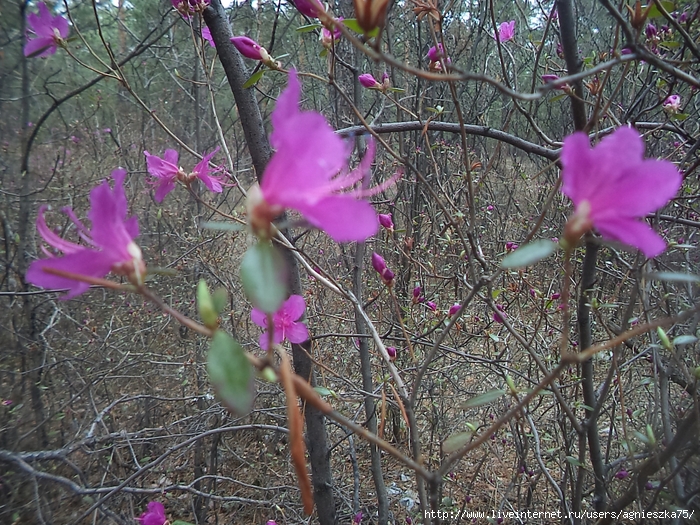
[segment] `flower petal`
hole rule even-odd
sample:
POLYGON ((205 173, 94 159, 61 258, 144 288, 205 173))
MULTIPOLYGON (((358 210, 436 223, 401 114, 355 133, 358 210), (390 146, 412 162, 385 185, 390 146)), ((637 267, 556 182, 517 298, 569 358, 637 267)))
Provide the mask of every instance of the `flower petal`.
POLYGON ((64 256, 38 260, 32 263, 26 273, 26 280, 38 287, 45 288, 68 288, 69 292, 59 299, 66 300, 83 293, 89 289, 89 284, 45 272, 44 268, 51 268, 88 276, 101 278, 108 274, 112 266, 113 262, 108 254, 88 249, 84 249, 64 256))
POLYGON ((287 315, 290 320, 296 321, 301 318, 304 313, 306 306, 305 302, 302 296, 298 295, 292 295, 284 302, 280 311, 287 315))
POLYGON ((251 320, 258 326, 265 329, 267 328, 267 318, 266 313, 259 309, 253 308, 251 312, 251 320))
POLYGON ((295 208, 314 226, 324 231, 337 242, 363 241, 377 232, 378 228, 378 221, 375 211, 369 202, 344 195, 331 195, 313 204, 301 203, 295 208))
POLYGON ((178 159, 178 155, 177 151, 170 149, 165 151, 163 159, 144 151, 147 163, 147 169, 150 175, 159 178, 165 178, 167 179, 176 178, 179 170, 177 165, 178 159))
POLYGON ((292 323, 288 326, 285 334, 287 339, 292 343, 302 343, 309 339, 309 334, 307 326, 302 322, 296 322, 292 323))
POLYGON ((54 54, 57 48, 53 37, 37 37, 27 42, 24 48, 24 57, 42 57, 54 54))
POLYGON ((625 244, 639 248, 647 258, 652 258, 660 254, 666 249, 667 245, 666 241, 653 230, 649 225, 642 221, 623 217, 618 217, 608 220, 598 221, 595 225, 602 236, 617 240, 625 244))

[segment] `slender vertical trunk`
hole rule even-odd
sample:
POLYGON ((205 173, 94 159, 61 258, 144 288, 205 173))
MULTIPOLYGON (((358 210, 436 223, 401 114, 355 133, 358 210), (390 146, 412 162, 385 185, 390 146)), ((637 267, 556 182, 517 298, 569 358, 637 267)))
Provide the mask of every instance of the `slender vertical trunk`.
MULTIPOLYGON (((215 42, 220 61, 224 69, 236 102, 245 137, 257 178, 261 180, 266 165, 271 155, 271 150, 258 104, 252 89, 243 89, 243 85, 249 76, 240 55, 230 43, 231 33, 224 9, 220 0, 212 0, 210 7, 204 11, 204 18, 215 42)), ((305 410, 305 419, 307 427, 307 441, 318 520, 321 525, 335 525, 335 508, 328 442, 324 416, 315 407, 307 406, 305 410)), ((300 345, 296 344, 292 345, 294 367, 297 374, 305 378, 313 386, 315 382, 311 360, 307 352, 311 351, 311 345, 309 341, 300 345)), ((301 280, 298 266, 292 254, 287 252, 285 257, 288 265, 290 290, 294 294, 301 294, 301 280)))

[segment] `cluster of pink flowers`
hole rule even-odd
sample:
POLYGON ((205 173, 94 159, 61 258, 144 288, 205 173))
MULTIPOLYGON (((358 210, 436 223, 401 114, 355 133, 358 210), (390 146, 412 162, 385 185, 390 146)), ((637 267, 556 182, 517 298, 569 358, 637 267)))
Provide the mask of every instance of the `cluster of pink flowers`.
MULTIPOLYGON (((192 172, 188 173, 178 166, 178 160, 179 156, 177 151, 170 149, 165 150, 163 157, 158 157, 145 151, 148 172, 153 178, 148 182, 156 188, 155 197, 156 202, 162 202, 166 195, 173 190, 177 181, 190 185, 193 181, 199 179, 211 192, 221 193, 223 189, 222 185, 224 178, 210 173, 209 162, 218 151, 219 147, 204 157, 195 167, 192 172)), ((222 171, 223 167, 218 167, 213 172, 222 171)))
POLYGON ((38 4, 39 14, 31 13, 26 17, 31 31, 36 35, 32 38, 28 35, 24 50, 24 55, 28 57, 45 57, 55 53, 58 46, 63 44, 69 33, 69 25, 67 19, 59 15, 53 16, 44 2, 38 4))
POLYGON ((447 65, 451 64, 451 59, 446 56, 443 46, 440 42, 437 45, 430 48, 427 54, 427 58, 430 60, 429 66, 430 71, 442 71, 442 59, 447 65))

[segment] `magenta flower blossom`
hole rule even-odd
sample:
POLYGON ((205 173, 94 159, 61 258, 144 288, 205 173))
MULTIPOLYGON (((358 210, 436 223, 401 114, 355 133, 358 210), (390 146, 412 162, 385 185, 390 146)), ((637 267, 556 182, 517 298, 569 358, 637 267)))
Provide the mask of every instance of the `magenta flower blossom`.
POLYGON ((505 312, 505 308, 504 306, 500 304, 495 304, 497 311, 494 312, 492 317, 495 322, 502 324, 507 316, 505 312))
POLYGON ((430 310, 434 312, 437 310, 437 306, 435 302, 429 301, 428 300, 425 304, 430 310))
POLYGON ((656 26, 650 23, 646 26, 645 31, 645 35, 647 39, 653 39, 657 37, 658 33, 656 26))
POLYGON ((460 303, 456 303, 452 306, 451 306, 448 312, 448 316, 451 317, 455 315, 459 310, 461 308, 461 304, 460 303))
POLYGON ((361 523, 363 515, 363 514, 360 510, 353 518, 353 525, 358 525, 361 523))
POLYGON ((216 47, 215 43, 211 34, 211 32, 209 28, 205 26, 204 28, 203 26, 201 33, 203 38, 208 42, 211 47, 216 47))
POLYGON ((588 135, 579 132, 565 138, 561 154, 562 170, 562 192, 572 200, 575 206, 575 213, 569 220, 565 228, 567 242, 574 245, 583 233, 594 227, 599 231, 603 238, 615 240, 640 249, 648 258, 652 258, 664 251, 667 243, 641 219, 667 204, 676 194, 682 183, 682 177, 677 168, 669 161, 644 159, 644 143, 638 131, 624 126, 606 137, 594 148, 590 148, 588 135))
POLYGON ((515 19, 510 21, 501 23, 498 28, 494 36, 495 39, 503 43, 513 39, 515 35, 515 19))
POLYGON ((393 284, 393 280, 395 276, 394 272, 390 270, 387 266, 386 261, 378 254, 374 252, 371 258, 371 262, 373 267, 379 274, 384 283, 388 286, 390 286, 393 284))
POLYGON ((167 521, 163 504, 156 501, 150 501, 147 506, 147 511, 143 513, 137 519, 141 525, 164 525, 167 521))
POLYGON ((386 350, 390 361, 395 361, 397 357, 397 349, 394 347, 386 347, 386 350))
POLYGON ((614 477, 621 480, 626 478, 629 476, 629 472, 624 469, 622 469, 616 473, 614 477))
MULTIPOLYGON (((332 31, 325 27, 322 28, 320 38, 323 46, 328 48, 332 47, 334 42, 341 38, 342 33, 338 25, 332 27, 332 31)), ((336 21, 339 25, 344 19, 343 17, 339 17, 336 21)))
POLYGON ((239 52, 244 56, 251 59, 265 62, 269 62, 271 59, 267 51, 256 42, 247 36, 240 36, 236 37, 232 37, 230 40, 239 52))
POLYGON ((391 214, 378 214, 378 218, 379 222, 380 225, 388 230, 393 231, 394 229, 394 225, 391 214))
POLYGON ((69 288, 68 293, 60 299, 69 299, 85 292, 89 287, 88 283, 48 273, 44 269, 54 269, 92 277, 102 278, 110 272, 129 277, 132 282, 141 282, 145 269, 140 248, 133 241, 139 234, 137 217, 133 216, 127 219, 127 201, 123 187, 126 171, 118 168, 111 173, 115 183, 112 191, 107 180, 92 190, 90 196, 91 209, 88 213, 88 217, 92 223, 92 228, 89 232, 69 207, 63 210, 75 226, 79 237, 84 241, 85 245, 77 244, 62 238, 48 227, 44 219, 45 205, 40 208, 36 223, 38 232, 47 244, 56 251, 64 252, 62 257, 57 256, 48 249, 42 248, 48 258, 35 261, 31 264, 26 274, 27 281, 41 288, 69 288))
POLYGON ((318 0, 292 0, 292 3, 301 14, 311 18, 318 18, 318 13, 325 10, 318 0))
MULTIPOLYGON (((219 147, 204 157, 188 175, 178 164, 178 155, 177 151, 170 149, 165 150, 163 158, 158 157, 145 151, 148 172, 153 178, 148 182, 156 187, 155 200, 161 203, 166 195, 174 189, 176 181, 180 181, 188 185, 198 178, 211 192, 222 193, 222 176, 210 175, 209 162, 218 151, 219 147)), ((222 168, 218 168, 214 171, 218 171, 222 168)))
POLYGON ((440 60, 440 58, 444 57, 444 49, 441 43, 436 44, 438 45, 430 48, 427 54, 427 58, 432 62, 436 62, 440 60))
POLYGON ((381 84, 374 78, 372 74, 366 73, 365 74, 359 75, 358 79, 360 83, 363 87, 371 89, 372 88, 380 88, 381 84))
MULTIPOLYGON (((301 343, 309 339, 309 333, 306 325, 302 322, 297 322, 303 315, 306 308, 305 302, 302 296, 298 295, 292 295, 285 301, 277 312, 273 316, 273 326, 274 324, 272 339, 274 344, 281 344, 284 340, 288 340, 292 343, 301 343)), ((267 331, 268 326, 266 313, 261 310, 254 308, 251 313, 251 318, 254 323, 267 331)), ((259 341, 260 347, 264 350, 268 350, 269 337, 266 331, 261 334, 259 341)))
POLYGON ((29 57, 43 57, 51 55, 55 53, 57 48, 69 34, 69 27, 68 20, 60 15, 52 16, 48 8, 43 1, 38 4, 39 14, 31 13, 27 16, 27 22, 36 37, 30 39, 27 34, 27 42, 24 48, 24 56, 29 57))
POLYGON ((376 213, 370 203, 362 198, 382 191, 389 186, 400 176, 400 172, 383 184, 366 190, 357 187, 360 182, 368 176, 374 155, 374 141, 368 141, 367 151, 358 168, 348 174, 347 159, 350 153, 349 144, 335 134, 323 116, 315 111, 302 112, 298 109, 301 87, 294 69, 289 75, 289 85, 280 96, 271 117, 274 130, 270 137, 270 142, 276 151, 268 163, 259 188, 254 187, 249 190, 248 203, 249 219, 254 231, 259 235, 268 236, 270 229, 270 222, 286 208, 297 210, 311 225, 323 230, 337 242, 363 241, 377 232, 378 224, 376 213))
POLYGON ((667 112, 673 114, 678 113, 680 109, 681 101, 681 97, 678 95, 671 95, 666 98, 663 104, 663 109, 667 112))

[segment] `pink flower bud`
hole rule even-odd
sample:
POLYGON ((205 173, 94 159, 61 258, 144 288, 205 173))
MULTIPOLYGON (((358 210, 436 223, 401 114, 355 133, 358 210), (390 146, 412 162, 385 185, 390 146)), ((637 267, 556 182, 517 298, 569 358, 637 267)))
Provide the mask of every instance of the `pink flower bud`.
POLYGON ((427 301, 426 304, 426 305, 431 311, 435 312, 437 309, 436 303, 435 303, 431 301, 427 301))
POLYGON ((456 303, 452 306, 451 306, 448 312, 448 316, 452 317, 454 315, 458 312, 461 306, 459 303, 456 303))
POLYGON ((388 230, 393 231, 394 227, 394 224, 392 220, 392 215, 390 214, 378 214, 378 218, 380 225, 388 230))
POLYGON ((266 50, 253 40, 246 36, 238 36, 230 39, 233 44, 242 55, 253 60, 265 61, 269 61, 270 57, 266 50))
POLYGON ((498 323, 502 324, 507 316, 506 315, 504 306, 500 304, 496 304, 496 307, 498 311, 493 313, 493 320, 498 323))
POLYGON ((440 60, 440 58, 444 56, 444 49, 441 43, 436 44, 438 45, 430 48, 427 54, 427 58, 432 62, 436 62, 440 60))
POLYGON ((376 88, 381 86, 371 74, 367 73, 365 74, 359 75, 358 79, 361 85, 366 88, 376 88))
POLYGON ((396 359, 397 355, 397 349, 394 347, 386 347, 386 350, 388 355, 390 359, 390 361, 394 361, 396 359))
POLYGON ((615 478, 620 479, 624 479, 628 477, 629 476, 629 472, 624 469, 622 469, 615 474, 615 478))
POLYGON ((391 286, 393 284, 393 280, 395 276, 393 272, 388 268, 384 259, 378 254, 375 252, 373 252, 371 260, 373 268, 377 271, 384 282, 387 286, 391 286))
POLYGON ((680 110, 681 101, 681 97, 678 95, 671 95, 663 102, 663 107, 666 112, 674 114, 680 110))

